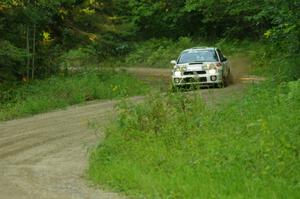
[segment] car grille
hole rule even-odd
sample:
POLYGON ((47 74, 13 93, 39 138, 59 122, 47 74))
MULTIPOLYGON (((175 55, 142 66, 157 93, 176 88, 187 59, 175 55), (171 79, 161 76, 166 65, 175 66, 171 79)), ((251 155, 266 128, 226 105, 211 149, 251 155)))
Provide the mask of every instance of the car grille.
POLYGON ((182 74, 187 75, 201 74, 206 74, 206 71, 186 71, 182 74))
POLYGON ((183 79, 184 83, 188 83, 201 82, 207 82, 207 78, 206 77, 202 77, 196 78, 188 77, 190 78, 185 78, 183 79))

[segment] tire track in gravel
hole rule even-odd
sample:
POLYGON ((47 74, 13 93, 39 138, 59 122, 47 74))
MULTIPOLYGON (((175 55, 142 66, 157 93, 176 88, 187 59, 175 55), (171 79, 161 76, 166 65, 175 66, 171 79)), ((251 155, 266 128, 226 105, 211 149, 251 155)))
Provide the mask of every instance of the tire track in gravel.
MULTIPOLYGON (((60 198, 65 199, 72 198, 122 198, 120 195, 113 193, 103 191, 90 186, 84 177, 87 166, 88 150, 96 144, 104 137, 102 131, 96 132, 88 127, 89 122, 95 122, 104 128, 114 115, 113 108, 118 101, 109 101, 95 102, 84 105, 70 107, 66 109, 42 114, 27 118, 3 122, 0 122, 0 199, 24 199, 37 199, 60 198)), ((143 97, 134 97, 129 100, 138 101, 143 97)))

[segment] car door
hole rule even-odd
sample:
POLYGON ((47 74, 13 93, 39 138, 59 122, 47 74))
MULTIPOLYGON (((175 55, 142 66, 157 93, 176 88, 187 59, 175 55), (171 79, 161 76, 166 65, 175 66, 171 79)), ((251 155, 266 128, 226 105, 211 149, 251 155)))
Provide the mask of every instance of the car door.
POLYGON ((230 71, 227 58, 224 56, 222 52, 218 49, 217 48, 217 52, 223 68, 223 74, 224 76, 228 76, 230 72, 230 71))

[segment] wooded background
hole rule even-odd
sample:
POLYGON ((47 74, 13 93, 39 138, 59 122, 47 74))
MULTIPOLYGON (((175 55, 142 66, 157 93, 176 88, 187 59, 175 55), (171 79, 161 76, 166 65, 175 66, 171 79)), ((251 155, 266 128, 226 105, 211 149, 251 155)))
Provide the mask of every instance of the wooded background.
POLYGON ((58 72, 63 53, 71 49, 84 46, 84 53, 89 54, 94 53, 100 60, 110 56, 117 56, 124 55, 132 50, 132 42, 142 41, 153 38, 166 38, 175 40, 183 36, 194 38, 199 38, 211 41, 221 39, 257 40, 271 43, 278 51, 287 52, 292 56, 298 56, 300 51, 300 1, 296 0, 55 0, 1 0, 0 8, 0 83, 23 81, 30 81, 31 79, 47 77, 58 72))

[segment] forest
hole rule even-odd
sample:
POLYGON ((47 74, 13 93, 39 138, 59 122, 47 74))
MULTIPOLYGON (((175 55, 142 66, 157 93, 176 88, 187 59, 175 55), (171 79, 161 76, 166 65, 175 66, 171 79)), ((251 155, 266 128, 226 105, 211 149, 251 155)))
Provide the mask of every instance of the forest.
POLYGON ((296 57, 300 50, 299 38, 300 34, 299 15, 300 3, 296 0, 211 0, 204 1, 188 0, 95 0, 1 0, 0 5, 0 41, 1 45, 0 52, 0 80, 1 84, 29 81, 33 79, 45 78, 58 73, 68 59, 72 59, 72 53, 67 53, 74 49, 81 49, 78 53, 85 57, 92 56, 99 62, 113 56, 124 56, 136 48, 135 43, 155 38, 167 38, 175 41, 181 37, 201 38, 206 41, 214 41, 222 39, 231 40, 246 40, 267 42, 277 50, 296 57))

